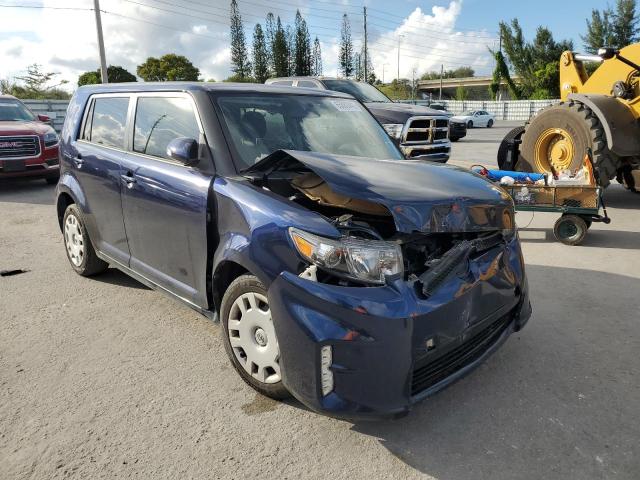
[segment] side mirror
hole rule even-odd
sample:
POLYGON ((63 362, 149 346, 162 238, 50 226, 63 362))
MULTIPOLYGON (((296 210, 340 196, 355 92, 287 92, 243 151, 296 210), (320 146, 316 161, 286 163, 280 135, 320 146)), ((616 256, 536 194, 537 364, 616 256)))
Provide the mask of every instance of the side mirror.
POLYGON ((37 117, 39 121, 46 123, 50 121, 50 117, 46 115, 40 114, 38 114, 37 117))
POLYGON ((609 47, 604 47, 598 49, 597 55, 604 60, 607 60, 615 57, 618 52, 618 51, 613 48, 609 47))
POLYGON ((167 146, 166 154, 168 158, 186 165, 191 165, 197 162, 198 158, 198 143, 195 139, 183 137, 172 139, 167 146))

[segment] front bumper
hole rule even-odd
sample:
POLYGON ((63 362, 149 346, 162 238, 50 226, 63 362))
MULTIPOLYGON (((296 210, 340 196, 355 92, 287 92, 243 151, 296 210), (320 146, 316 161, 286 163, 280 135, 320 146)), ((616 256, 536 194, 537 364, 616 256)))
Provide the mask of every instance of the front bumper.
POLYGON ((43 149, 41 154, 37 157, 24 159, 14 159, 8 158, 4 159, 0 159, 0 178, 41 177, 55 177, 59 175, 60 168, 59 161, 59 150, 57 146, 51 148, 43 149))
POLYGON ((428 143, 422 144, 416 143, 399 145, 401 151, 406 159, 422 159, 442 163, 446 163, 450 157, 451 144, 448 140, 437 143, 428 143))
POLYGON ((450 126, 449 137, 451 139, 459 139, 465 137, 467 133, 467 129, 466 124, 454 122, 450 122, 450 126))
POLYGON ((397 279, 382 287, 343 287, 313 282, 285 272, 272 282, 268 291, 270 306, 278 332, 283 382, 292 394, 309 408, 329 415, 351 419, 377 417, 395 417, 405 415, 414 403, 441 389, 470 371, 488 356, 513 332, 523 327, 531 313, 527 284, 519 244, 517 239, 483 253, 469 262, 467 274, 453 278, 443 285, 428 300, 421 297, 409 282, 397 279), (333 348, 334 390, 326 396, 321 395, 320 350, 325 344, 333 348))

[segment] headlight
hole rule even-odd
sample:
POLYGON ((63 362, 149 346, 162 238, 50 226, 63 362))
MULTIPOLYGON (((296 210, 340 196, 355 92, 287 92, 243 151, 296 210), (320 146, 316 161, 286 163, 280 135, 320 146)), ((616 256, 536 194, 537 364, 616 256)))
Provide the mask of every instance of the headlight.
POLYGON ((399 245, 390 242, 375 240, 370 240, 348 237, 337 240, 322 237, 290 227, 289 232, 297 251, 307 260, 324 269, 332 271, 341 276, 370 283, 385 284, 385 276, 397 274, 403 272, 403 264, 402 253, 399 245))
POLYGON ((49 132, 44 135, 44 141, 45 147, 50 147, 54 146, 59 143, 59 138, 57 134, 54 132, 49 132))
POLYGON ((504 227, 502 231, 503 238, 507 241, 511 241, 517 233, 517 227, 514 219, 514 215, 512 211, 505 209, 503 212, 503 225, 504 227))
POLYGON ((400 139, 404 125, 402 124, 383 124, 383 126, 385 130, 388 134, 391 137, 395 139, 400 139))

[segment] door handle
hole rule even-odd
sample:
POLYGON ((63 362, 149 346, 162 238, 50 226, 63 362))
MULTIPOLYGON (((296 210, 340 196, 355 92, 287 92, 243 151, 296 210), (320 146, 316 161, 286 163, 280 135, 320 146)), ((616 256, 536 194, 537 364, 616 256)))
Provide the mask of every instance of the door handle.
POLYGON ((67 153, 63 155, 69 160, 75 164, 77 168, 79 168, 84 164, 84 160, 82 159, 82 155, 79 153, 74 157, 67 153))
POLYGON ((131 188, 136 182, 136 180, 132 172, 127 172, 126 174, 122 174, 120 175, 122 180, 127 184, 127 187, 131 188))

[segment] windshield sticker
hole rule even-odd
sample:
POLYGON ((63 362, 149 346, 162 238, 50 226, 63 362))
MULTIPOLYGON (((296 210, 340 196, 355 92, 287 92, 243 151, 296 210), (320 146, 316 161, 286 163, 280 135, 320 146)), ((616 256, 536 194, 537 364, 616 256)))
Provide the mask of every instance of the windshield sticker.
POLYGON ((330 100, 337 110, 345 112, 360 112, 361 110, 360 106, 357 102, 350 100, 330 100))

